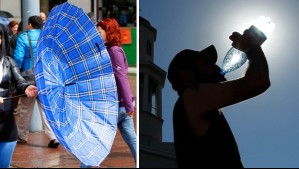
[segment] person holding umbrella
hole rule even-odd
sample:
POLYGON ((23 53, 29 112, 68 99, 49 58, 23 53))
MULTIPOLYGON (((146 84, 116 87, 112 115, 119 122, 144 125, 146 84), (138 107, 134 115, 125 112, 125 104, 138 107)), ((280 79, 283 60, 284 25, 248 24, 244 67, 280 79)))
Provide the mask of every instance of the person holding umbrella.
POLYGON ((18 67, 12 58, 6 55, 6 50, 5 43, 6 45, 5 36, 8 36, 0 25, 0 158, 1 156, 0 164, 0 168, 9 168, 14 150, 16 146, 18 135, 17 127, 13 113, 14 109, 12 101, 9 97, 10 91, 9 92, 10 83, 14 83, 19 93, 25 93, 29 97, 37 97, 37 88, 33 85, 29 85, 21 75, 18 67))
POLYGON ((133 119, 134 109, 134 98, 130 86, 127 74, 128 72, 128 65, 126 57, 124 52, 121 46, 121 37, 120 28, 118 23, 115 19, 111 18, 105 18, 97 24, 97 28, 104 41, 111 60, 116 82, 118 94, 118 98, 120 102, 119 105, 118 123, 118 127, 123 138, 130 148, 130 149, 136 163, 136 136, 133 119))

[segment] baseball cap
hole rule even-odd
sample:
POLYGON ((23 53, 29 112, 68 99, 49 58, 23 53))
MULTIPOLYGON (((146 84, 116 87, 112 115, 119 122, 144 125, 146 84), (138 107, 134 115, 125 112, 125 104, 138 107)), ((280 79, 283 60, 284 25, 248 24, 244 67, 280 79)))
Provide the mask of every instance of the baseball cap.
POLYGON ((200 51, 197 51, 189 49, 185 49, 180 52, 177 54, 175 56, 171 62, 168 69, 168 73, 167 77, 170 83, 172 84, 174 90, 175 89, 176 91, 176 87, 179 82, 179 73, 182 69, 190 67, 191 64, 197 59, 201 57, 204 57, 209 56, 214 63, 216 63, 217 59, 217 53, 216 49, 214 45, 210 45, 210 46, 200 51))

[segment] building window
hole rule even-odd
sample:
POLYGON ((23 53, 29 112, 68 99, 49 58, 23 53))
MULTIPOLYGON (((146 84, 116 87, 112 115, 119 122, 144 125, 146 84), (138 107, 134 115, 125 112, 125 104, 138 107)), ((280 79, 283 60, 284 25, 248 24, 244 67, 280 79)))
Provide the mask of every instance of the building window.
POLYGON ((103 0, 103 9, 102 7, 103 16, 104 18, 108 17, 110 18, 114 18, 119 21, 120 26, 125 27, 135 27, 136 25, 136 0, 103 0))
POLYGON ((149 106, 151 106, 151 114, 155 115, 156 116, 158 115, 157 98, 157 86, 155 82, 151 80, 150 79, 149 90, 150 88, 149 95, 149 106))
POLYGON ((65 2, 67 2, 67 0, 52 0, 50 1, 49 2, 50 11, 49 9, 50 12, 52 8, 65 2))
POLYGON ((156 93, 152 93, 151 104, 151 114, 152 114, 156 116, 158 116, 157 104, 156 93))
MULTIPOLYGON (((40 11, 43 12, 48 16, 50 12, 52 9, 53 8, 59 5, 68 1, 69 0, 40 0, 40 11)), ((22 3, 24 2, 22 1, 21 1, 22 3)))

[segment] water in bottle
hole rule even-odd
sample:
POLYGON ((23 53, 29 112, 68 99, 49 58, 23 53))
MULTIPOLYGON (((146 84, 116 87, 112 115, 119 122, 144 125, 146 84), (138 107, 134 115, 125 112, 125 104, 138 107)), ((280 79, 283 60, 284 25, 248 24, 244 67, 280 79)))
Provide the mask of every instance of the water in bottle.
POLYGON ((221 73, 224 75, 228 72, 234 71, 235 70, 242 66, 247 60, 247 56, 244 52, 237 49, 233 47, 227 52, 227 53, 223 61, 222 66, 221 73))
MULTIPOLYGON (((242 66, 247 60, 247 56, 245 52, 239 50, 233 47, 227 52, 222 64, 222 68, 221 72, 224 76, 227 73, 235 70, 242 66)), ((249 31, 254 31, 256 37, 255 37, 258 44, 259 45, 260 45, 264 42, 274 29, 275 26, 273 22, 267 17, 262 16, 260 17, 259 17, 254 25, 249 28, 249 31)))

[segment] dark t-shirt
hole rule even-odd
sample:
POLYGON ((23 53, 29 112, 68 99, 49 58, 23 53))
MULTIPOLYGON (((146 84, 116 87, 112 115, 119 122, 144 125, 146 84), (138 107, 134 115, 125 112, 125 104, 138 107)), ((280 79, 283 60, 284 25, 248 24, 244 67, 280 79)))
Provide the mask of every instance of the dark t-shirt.
POLYGON ((175 106, 173 115, 174 135, 175 148, 177 159, 178 167, 220 167, 243 168, 240 157, 237 145, 232 132, 223 114, 217 110, 207 113, 210 115, 206 118, 211 118, 211 123, 209 128, 207 132, 204 136, 200 138, 194 135, 188 125, 186 120, 183 100, 180 96, 175 106))

